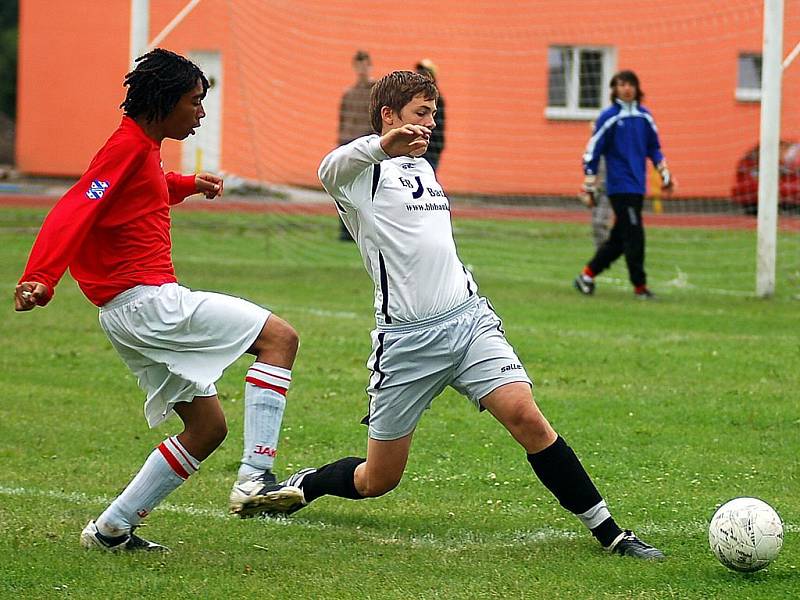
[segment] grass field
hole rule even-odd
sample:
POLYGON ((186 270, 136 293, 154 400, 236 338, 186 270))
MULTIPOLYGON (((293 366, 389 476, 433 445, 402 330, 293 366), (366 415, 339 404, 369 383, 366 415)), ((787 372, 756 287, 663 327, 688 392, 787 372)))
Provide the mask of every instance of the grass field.
MULTIPOLYGON (((631 295, 621 263, 600 280, 596 297, 580 297, 569 283, 591 251, 586 225, 460 220, 454 224, 461 255, 504 320, 507 334, 535 380, 538 404, 583 460, 620 522, 665 551, 670 560, 655 565, 605 555, 572 516, 563 511, 533 475, 521 451, 487 413, 478 415, 465 400, 450 390, 437 400, 418 428, 406 476, 398 489, 385 497, 356 503, 326 497, 286 520, 237 520, 226 515, 227 496, 241 454, 242 382, 249 359, 235 362, 218 385, 230 428, 229 438, 192 479, 150 516, 144 535, 172 547, 168 555, 112 556, 80 549, 77 536, 87 520, 96 516, 137 470, 154 445, 178 429, 177 420, 151 432, 142 417, 143 395, 100 331, 96 311, 66 277, 50 307, 14 315, 9 298, 43 214, 42 210, 0 209, 0 279, 6 292, 0 375, 0 598, 576 598, 794 598, 800 589, 800 401, 800 307, 785 271, 776 297, 766 302, 746 295, 754 280, 752 268, 714 268, 714 256, 752 255, 752 232, 648 229, 648 265, 658 302, 637 302, 631 295), (774 505, 786 523, 783 553, 767 570, 746 576, 718 565, 707 546, 706 525, 717 504, 739 495, 759 496, 774 505), (679 251, 682 279, 676 283, 675 258, 679 251)), ((238 294, 270 307, 296 326, 302 337, 277 465, 280 474, 365 451, 367 430, 358 423, 365 411, 372 292, 355 247, 335 240, 337 227, 332 218, 177 211, 174 218, 175 260, 183 284, 238 294)))

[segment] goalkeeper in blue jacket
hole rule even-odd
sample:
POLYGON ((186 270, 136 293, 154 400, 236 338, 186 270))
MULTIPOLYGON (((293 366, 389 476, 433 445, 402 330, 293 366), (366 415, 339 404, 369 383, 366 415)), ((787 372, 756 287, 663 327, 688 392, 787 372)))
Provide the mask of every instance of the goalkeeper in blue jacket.
POLYGON ((605 270, 624 253, 630 280, 637 298, 650 299, 655 297, 648 287, 644 268, 645 250, 645 237, 642 219, 642 209, 646 186, 646 159, 650 158, 661 175, 663 195, 668 198, 674 188, 674 182, 661 150, 656 124, 650 112, 640 103, 644 95, 634 71, 623 70, 613 76, 610 83, 612 104, 599 116, 583 157, 584 177, 582 193, 587 204, 592 207, 597 189, 597 169, 601 156, 606 159, 606 188, 615 216, 615 221, 607 241, 598 248, 594 256, 574 281, 575 288, 584 295, 594 294, 596 276, 605 270))

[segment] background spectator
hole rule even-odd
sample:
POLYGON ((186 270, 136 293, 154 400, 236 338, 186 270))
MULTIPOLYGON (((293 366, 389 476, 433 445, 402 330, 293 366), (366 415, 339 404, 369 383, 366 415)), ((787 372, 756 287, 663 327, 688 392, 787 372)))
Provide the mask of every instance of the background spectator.
MULTIPOLYGON (((374 82, 370 77, 372 65, 370 56, 366 51, 358 50, 353 57, 352 66, 356 76, 356 82, 345 91, 340 104, 338 144, 343 145, 372 132, 369 115, 369 104, 371 90, 374 82)), ((340 229, 339 238, 344 241, 349 241, 353 239, 340 219, 340 229)))
POLYGON ((439 96, 437 102, 437 113, 435 117, 436 126, 432 131, 428 149, 424 156, 431 165, 436 173, 445 142, 445 102, 436 78, 438 70, 437 66, 430 59, 426 58, 419 61, 416 67, 416 71, 431 78, 436 84, 439 91, 439 96))

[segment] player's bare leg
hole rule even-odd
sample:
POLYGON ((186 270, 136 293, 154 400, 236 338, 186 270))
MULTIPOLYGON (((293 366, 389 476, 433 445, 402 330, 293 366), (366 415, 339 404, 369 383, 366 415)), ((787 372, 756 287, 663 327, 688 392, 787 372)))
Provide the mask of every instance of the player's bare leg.
POLYGON ((256 355, 256 361, 270 364, 287 369, 292 369, 299 345, 299 338, 297 333, 291 325, 276 315, 271 313, 258 337, 253 344, 248 353, 256 355))
POLYGON ((266 493, 263 498, 263 512, 270 514, 291 514, 321 496, 330 495, 356 500, 380 496, 392 490, 399 484, 406 466, 413 432, 399 439, 388 441, 369 439, 367 458, 346 457, 318 468, 305 468, 295 473, 281 483, 279 489, 266 493), (292 494, 300 494, 299 500, 292 494))
POLYGON ((354 472, 354 478, 355 488, 362 497, 375 497, 380 496, 392 490, 399 484, 405 469, 414 432, 396 440, 388 441, 369 439, 366 461, 358 465, 354 472))
POLYGON ((165 550, 165 547, 137 536, 134 532, 144 518, 161 502, 199 468, 200 462, 209 456, 223 441, 227 432, 226 422, 217 395, 194 398, 192 402, 180 402, 173 407, 185 425, 181 434, 167 438, 152 452, 139 471, 123 491, 97 519, 88 523, 81 535, 81 544, 85 547, 116 551, 143 550, 165 550))
POLYGON ((185 430, 177 436, 184 448, 195 458, 199 461, 205 460, 224 440, 227 434, 227 423, 217 395, 204 397, 195 397, 192 402, 182 402, 175 405, 174 409, 183 422, 185 430))
POLYGON ((481 404, 507 429, 518 443, 530 454, 541 451, 553 444, 557 440, 558 435, 541 412, 533 399, 530 386, 523 382, 514 382, 502 386, 496 389, 481 400, 481 404))
POLYGON ((553 494, 562 506, 577 516, 607 550, 620 554, 651 560, 660 560, 665 557, 661 551, 641 541, 631 531, 623 531, 614 520, 606 504, 574 452, 555 431, 534 402, 529 384, 519 382, 501 386, 481 400, 481 404, 502 423, 526 451, 528 460, 538 478, 553 494))

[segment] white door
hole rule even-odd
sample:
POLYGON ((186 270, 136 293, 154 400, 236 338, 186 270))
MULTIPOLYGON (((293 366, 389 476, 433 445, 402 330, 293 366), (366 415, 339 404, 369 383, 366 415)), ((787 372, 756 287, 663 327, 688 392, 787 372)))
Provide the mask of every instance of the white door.
POLYGON ((198 172, 205 171, 216 173, 220 171, 221 157, 222 120, 222 87, 223 79, 221 54, 217 51, 196 51, 189 53, 189 58, 202 69, 210 85, 203 103, 206 116, 202 119, 201 124, 193 136, 189 136, 182 144, 182 172, 198 172))

